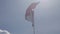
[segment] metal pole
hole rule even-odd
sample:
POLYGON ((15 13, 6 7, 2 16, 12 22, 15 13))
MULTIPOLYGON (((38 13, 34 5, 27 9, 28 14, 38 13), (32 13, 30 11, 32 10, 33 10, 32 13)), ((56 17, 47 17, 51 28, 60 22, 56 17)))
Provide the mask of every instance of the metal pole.
POLYGON ((34 17, 34 11, 32 11, 32 22, 33 34, 35 34, 35 28, 34 17))
POLYGON ((33 25, 32 29, 33 27, 33 34, 35 34, 35 27, 33 25))

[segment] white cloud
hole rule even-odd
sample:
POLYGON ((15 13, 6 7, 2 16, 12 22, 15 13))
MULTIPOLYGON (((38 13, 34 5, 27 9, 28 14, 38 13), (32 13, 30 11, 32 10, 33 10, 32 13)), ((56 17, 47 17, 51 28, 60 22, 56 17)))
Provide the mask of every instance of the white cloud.
POLYGON ((9 34, 11 33, 6 30, 1 30, 0 28, 0 34, 9 34))

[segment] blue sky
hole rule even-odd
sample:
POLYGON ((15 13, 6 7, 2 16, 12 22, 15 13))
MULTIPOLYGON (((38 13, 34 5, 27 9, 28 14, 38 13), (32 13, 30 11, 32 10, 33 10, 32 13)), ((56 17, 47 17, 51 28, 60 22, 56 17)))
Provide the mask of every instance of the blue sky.
POLYGON ((26 9, 32 2, 36 1, 40 1, 40 4, 36 7, 34 17, 35 15, 34 19, 35 17, 34 21, 35 19, 35 27, 36 31, 35 29, 36 34, 60 34, 60 1, 58 0, 0 0, 0 29, 9 31, 11 34, 32 34, 32 28, 31 23, 25 20, 25 15, 26 9))

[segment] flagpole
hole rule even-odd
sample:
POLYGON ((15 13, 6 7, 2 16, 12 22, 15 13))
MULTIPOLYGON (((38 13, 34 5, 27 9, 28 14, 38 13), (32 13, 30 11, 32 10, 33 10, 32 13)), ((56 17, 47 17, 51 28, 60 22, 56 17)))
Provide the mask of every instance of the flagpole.
POLYGON ((32 10, 32 24, 33 34, 35 34, 35 28, 34 17, 34 10, 32 10))
POLYGON ((35 34, 35 26, 31 27, 33 28, 33 34, 35 34))

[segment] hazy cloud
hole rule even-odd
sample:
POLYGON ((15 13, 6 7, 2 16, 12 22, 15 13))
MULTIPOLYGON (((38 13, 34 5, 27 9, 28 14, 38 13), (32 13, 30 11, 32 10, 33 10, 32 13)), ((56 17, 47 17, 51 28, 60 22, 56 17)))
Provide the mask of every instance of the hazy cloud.
POLYGON ((0 28, 0 34, 9 34, 11 33, 6 30, 1 30, 0 28))

